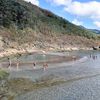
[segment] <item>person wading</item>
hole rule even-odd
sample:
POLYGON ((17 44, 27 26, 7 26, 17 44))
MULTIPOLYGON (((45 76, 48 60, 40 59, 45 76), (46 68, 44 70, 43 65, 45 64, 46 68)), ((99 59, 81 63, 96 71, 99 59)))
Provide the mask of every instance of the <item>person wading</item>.
POLYGON ((16 67, 17 65, 17 70, 19 70, 19 62, 17 61, 16 67))
POLYGON ((43 66, 44 71, 48 68, 48 64, 46 63, 44 63, 43 66))
POLYGON ((8 68, 11 69, 11 61, 9 57, 8 59, 8 63, 9 61, 8 68))
POLYGON ((36 69, 36 64, 37 63, 33 62, 33 69, 36 69))

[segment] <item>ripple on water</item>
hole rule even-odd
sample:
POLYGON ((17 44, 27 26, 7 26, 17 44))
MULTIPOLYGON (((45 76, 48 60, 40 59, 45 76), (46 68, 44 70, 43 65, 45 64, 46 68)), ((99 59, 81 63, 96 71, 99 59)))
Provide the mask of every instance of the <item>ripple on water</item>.
POLYGON ((69 84, 66 84, 66 83, 62 85, 52 87, 48 88, 40 89, 41 90, 36 90, 32 92, 22 95, 21 95, 15 98, 17 99, 14 100, 100 100, 100 76, 96 76, 98 77, 87 79, 86 79, 75 81, 69 84))

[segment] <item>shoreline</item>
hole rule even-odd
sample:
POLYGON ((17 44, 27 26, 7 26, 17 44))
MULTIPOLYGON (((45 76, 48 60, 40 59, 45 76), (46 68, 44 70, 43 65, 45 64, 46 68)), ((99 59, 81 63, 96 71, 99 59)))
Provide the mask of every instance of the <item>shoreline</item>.
POLYGON ((87 51, 90 50, 94 50, 91 48, 84 48, 72 47, 70 48, 69 46, 68 48, 60 49, 50 49, 52 48, 46 49, 40 49, 39 51, 39 48, 25 48, 27 49, 22 48, 16 49, 12 48, 8 48, 0 52, 0 59, 4 58, 5 57, 15 56, 19 55, 20 56, 24 54, 37 53, 41 53, 45 54, 52 51, 52 52, 55 51, 53 52, 58 51, 58 52, 71 51, 76 51, 83 50, 87 51))
MULTIPOLYGON (((11 98, 19 100, 19 99, 22 100, 21 97, 25 98, 26 94, 30 94, 30 95, 26 97, 33 96, 32 99, 34 99, 35 96, 32 95, 35 93, 40 97, 40 94, 38 92, 42 91, 43 94, 44 89, 48 89, 44 91, 46 92, 44 93, 53 93, 50 91, 52 86, 52 88, 61 86, 63 86, 63 85, 68 87, 68 90, 65 91, 68 91, 71 83, 73 87, 74 85, 76 88, 80 86, 80 90, 82 86, 81 83, 81 81, 84 86, 87 86, 87 83, 83 84, 83 80, 86 83, 88 78, 88 83, 91 86, 90 82, 91 78, 95 79, 99 74, 100 76, 100 69, 99 71, 98 68, 100 67, 93 67, 89 66, 91 65, 89 61, 88 65, 89 64, 88 66, 80 63, 78 65, 72 66, 65 67, 64 65, 59 66, 57 65, 52 66, 55 67, 52 72, 52 69, 50 69, 45 72, 44 72, 40 70, 32 71, 34 70, 28 70, 28 72, 22 71, 17 71, 11 72, 10 76, 7 81, 8 83, 2 86, 6 86, 7 87, 3 87, 3 90, 7 91, 7 95, 5 91, 4 99, 5 98, 9 99, 11 98), (76 82, 78 82, 81 84, 76 86, 76 82), (62 67, 61 69, 56 67, 62 67), (94 68, 97 69, 95 71, 94 68), (32 93, 32 94, 29 93, 33 92, 32 93), (74 83, 75 81, 75 85, 74 83)), ((55 92, 59 94, 63 91, 59 92, 58 90, 55 92)), ((90 60, 92 62, 96 64, 97 64, 97 62, 94 62, 90 60)), ((95 81, 94 79, 91 83, 93 83, 95 81)), ((86 89, 87 91, 87 87, 82 87, 86 89)), ((4 93, 4 91, 0 91, 3 93, 4 93)), ((90 93, 91 91, 91 87, 90 88, 90 93)), ((84 60, 88 61, 86 59, 84 60)), ((97 59, 98 62, 99 65, 99 62, 97 59)), ((98 84, 98 83, 99 82, 95 83, 98 84)), ((95 84, 91 85, 94 86, 94 85, 95 84)), ((61 88, 62 89, 63 89, 63 87, 61 88)), ((65 88, 66 90, 66 87, 64 87, 65 88)), ((86 65, 87 63, 86 61, 86 65)), ((52 96, 51 94, 50 96, 52 96)), ((28 99, 27 97, 26 99, 28 99)), ((99 81, 99 78, 98 79, 99 81)), ((2 90, 2 87, 1 88, 2 90)))

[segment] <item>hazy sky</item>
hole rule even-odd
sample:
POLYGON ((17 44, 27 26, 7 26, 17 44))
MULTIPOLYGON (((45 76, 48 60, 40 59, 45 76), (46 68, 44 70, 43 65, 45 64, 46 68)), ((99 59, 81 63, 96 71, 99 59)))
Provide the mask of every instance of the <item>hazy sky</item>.
POLYGON ((24 0, 27 1, 39 6, 40 7, 47 9, 58 15, 63 17, 64 18, 77 25, 81 25, 86 27, 89 28, 93 28, 100 29, 100 0, 24 0))

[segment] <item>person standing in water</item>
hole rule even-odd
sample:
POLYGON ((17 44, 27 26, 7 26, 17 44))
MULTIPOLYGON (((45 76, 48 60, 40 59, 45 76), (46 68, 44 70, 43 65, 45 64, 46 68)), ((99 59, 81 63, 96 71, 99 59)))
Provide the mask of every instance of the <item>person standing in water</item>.
POLYGON ((44 63, 43 66, 44 71, 48 68, 48 64, 46 63, 44 63))
POLYGON ((90 54, 90 59, 92 56, 92 54, 90 54))
POLYGON ((17 70, 19 70, 19 62, 17 60, 17 70))
POLYGON ((8 68, 11 69, 11 61, 9 57, 8 59, 8 63, 9 61, 8 68))
POLYGON ((17 61, 16 66, 17 70, 19 70, 19 61, 17 57, 17 61))
POLYGON ((36 64, 37 63, 33 62, 33 69, 36 69, 36 64))
POLYGON ((73 60, 76 61, 76 56, 72 56, 73 60))

